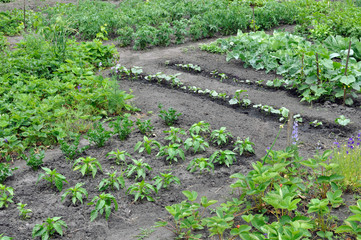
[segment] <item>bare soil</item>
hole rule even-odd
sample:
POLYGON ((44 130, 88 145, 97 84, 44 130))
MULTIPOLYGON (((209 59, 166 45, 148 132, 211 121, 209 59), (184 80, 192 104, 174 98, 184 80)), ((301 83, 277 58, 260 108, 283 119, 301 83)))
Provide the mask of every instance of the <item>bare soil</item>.
MULTIPOLYGON (((185 190, 197 191, 199 195, 224 202, 233 196, 229 187, 232 182, 229 176, 235 172, 247 173, 251 168, 251 164, 264 156, 266 147, 270 147, 276 136, 281 123, 274 117, 260 112, 252 108, 239 109, 227 106, 224 102, 213 100, 178 89, 173 89, 163 85, 149 83, 140 78, 135 80, 119 80, 119 87, 124 90, 131 90, 135 97, 130 102, 142 111, 132 115, 131 119, 150 119, 155 128, 152 137, 163 144, 166 144, 164 131, 169 129, 158 115, 158 104, 162 104, 167 110, 170 106, 183 114, 175 126, 188 130, 192 124, 202 121, 210 123, 212 130, 226 127, 234 137, 249 138, 255 145, 256 154, 237 157, 237 162, 230 167, 216 166, 214 173, 199 174, 189 173, 186 169, 191 159, 196 156, 187 152, 185 161, 169 164, 164 159, 156 158, 156 151, 149 155, 136 153, 133 151, 135 144, 144 138, 136 128, 126 141, 121 141, 114 135, 103 148, 90 147, 83 155, 98 158, 105 173, 121 169, 105 155, 117 149, 129 151, 134 159, 144 159, 154 170, 146 177, 148 181, 161 172, 169 170, 181 180, 181 186, 174 185, 168 190, 162 190, 155 196, 156 202, 144 201, 133 203, 133 198, 125 193, 127 187, 134 183, 134 179, 126 179, 126 189, 111 192, 119 202, 119 211, 112 213, 108 221, 102 216, 90 223, 90 213, 93 207, 86 204, 73 206, 69 199, 61 203, 61 193, 44 181, 36 182, 40 171, 33 171, 22 161, 16 161, 13 165, 19 168, 12 177, 6 180, 5 184, 14 188, 14 203, 5 209, 0 209, 0 233, 22 240, 31 239, 31 233, 34 226, 42 222, 48 217, 60 216, 68 225, 63 237, 56 236, 55 239, 70 239, 74 240, 97 239, 135 239, 142 229, 150 228, 159 218, 168 219, 168 213, 163 207, 186 200, 181 192, 185 190), (16 206, 18 202, 26 203, 32 211, 31 218, 27 220, 20 220, 16 206)), ((273 79, 280 76, 243 68, 241 63, 237 61, 226 62, 225 56, 207 53, 199 50, 200 42, 162 48, 154 48, 143 51, 134 51, 129 48, 119 49, 119 63, 127 67, 141 66, 146 74, 161 72, 168 74, 183 73, 179 77, 185 84, 232 94, 238 89, 246 89, 252 104, 266 104, 278 108, 285 107, 293 113, 300 113, 305 121, 299 127, 300 151, 302 156, 309 157, 316 153, 318 147, 322 150, 332 147, 335 138, 341 141, 352 135, 356 135, 360 127, 361 111, 359 107, 347 107, 327 102, 312 105, 301 103, 294 93, 284 90, 271 89, 256 83, 256 81, 273 79), (202 67, 201 73, 183 71, 175 67, 174 63, 196 64, 202 67), (351 119, 352 123, 346 127, 337 126, 333 121, 342 114, 351 119), (231 77, 223 82, 209 75, 214 69, 231 77), (323 125, 316 128, 309 126, 309 119, 323 121, 323 125), (232 82, 233 77, 239 80, 250 80, 250 83, 232 82)), ((63 189, 72 187, 79 182, 84 182, 89 195, 87 203, 95 196, 99 194, 98 184, 105 175, 99 172, 94 179, 90 176, 82 177, 79 172, 74 172, 59 148, 55 148, 47 150, 44 166, 58 171, 65 176, 69 182, 63 189)), ((145 239, 174 239, 174 235, 163 228, 158 228, 145 239)), ((275 145, 275 150, 284 149, 287 145, 287 127, 285 126, 275 145)), ((218 147, 212 145, 204 154, 196 155, 209 157, 218 147)), ((342 221, 347 215, 345 206, 337 214, 342 221)), ((352 197, 347 197, 347 205, 354 203, 352 197)), ((110 69, 101 72, 109 77, 110 69)), ((7 5, 10 9, 12 4, 20 4, 20 0, 7 5)), ((82 140, 81 145, 88 144, 87 140, 82 140)), ((222 147, 222 149, 229 149, 231 145, 222 147)), ((38 1, 31 1, 37 7, 38 1)), ((202 42, 208 42, 215 39, 209 39, 202 42)), ((205 239, 217 239, 211 237, 205 239)), ((3 4, 0 9, 4 9, 3 4)))

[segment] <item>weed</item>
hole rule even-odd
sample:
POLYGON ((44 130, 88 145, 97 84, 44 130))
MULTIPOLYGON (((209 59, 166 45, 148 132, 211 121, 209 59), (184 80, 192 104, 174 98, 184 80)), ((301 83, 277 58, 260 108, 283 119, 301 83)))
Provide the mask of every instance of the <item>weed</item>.
POLYGON ((8 163, 0 163, 0 184, 4 182, 7 178, 12 176, 13 175, 13 171, 17 170, 19 168, 10 168, 10 164, 8 163))
POLYGON ((79 148, 80 139, 81 135, 79 134, 71 134, 69 139, 74 141, 71 143, 68 142, 63 139, 59 140, 60 146, 60 148, 68 161, 72 161, 86 150, 90 147, 89 146, 85 146, 81 148, 79 148))

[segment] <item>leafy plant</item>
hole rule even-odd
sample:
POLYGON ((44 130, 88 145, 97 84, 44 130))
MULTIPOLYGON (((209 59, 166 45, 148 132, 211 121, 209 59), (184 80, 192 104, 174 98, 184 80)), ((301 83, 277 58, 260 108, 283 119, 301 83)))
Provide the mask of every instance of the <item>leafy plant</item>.
POLYGON ((39 153, 36 153, 36 151, 34 148, 30 150, 30 157, 29 157, 24 154, 21 155, 24 160, 26 161, 28 166, 30 166, 33 170, 37 170, 43 163, 42 159, 43 160, 45 156, 45 151, 43 150, 39 151, 39 153))
POLYGON ((36 224, 33 229, 32 232, 32 236, 33 238, 40 237, 43 239, 41 240, 46 240, 48 239, 56 233, 57 233, 61 236, 63 236, 63 231, 62 227, 63 227, 67 228, 67 224, 62 220, 61 221, 61 217, 54 217, 52 218, 46 218, 48 219, 42 223, 44 224, 36 224))
POLYGON ((148 163, 143 162, 143 159, 137 160, 134 159, 132 160, 134 164, 129 164, 127 169, 125 171, 128 178, 132 176, 134 172, 136 175, 135 179, 142 177, 144 181, 147 171, 152 171, 152 169, 148 163))
POLYGON ((176 161, 174 162, 178 162, 178 158, 180 158, 183 160, 185 159, 184 152, 180 147, 182 146, 179 144, 170 144, 161 147, 157 155, 157 157, 161 157, 166 156, 166 160, 171 162, 176 161))
POLYGON ((134 201, 132 202, 136 202, 138 199, 142 199, 141 200, 145 198, 149 201, 154 201, 154 198, 151 196, 152 192, 158 193, 157 192, 157 188, 155 188, 152 184, 148 183, 146 183, 144 179, 141 182, 135 183, 130 186, 129 187, 127 190, 127 194, 135 195, 134 196, 134 201))
POLYGON ((172 127, 170 127, 170 130, 166 130, 162 132, 167 133, 168 133, 168 137, 167 135, 164 139, 170 141, 170 143, 174 144, 175 143, 183 143, 183 140, 178 136, 179 134, 184 135, 186 135, 186 131, 185 133, 184 129, 172 127))
POLYGON ((114 133, 118 134, 120 140, 124 140, 128 138, 132 130, 133 122, 134 121, 129 120, 130 114, 126 114, 122 117, 118 117, 116 121, 110 122, 108 126, 113 127, 114 131, 114 133))
POLYGON ((215 152, 210 156, 209 160, 213 163, 218 163, 222 165, 224 164, 228 167, 233 164, 234 161, 236 161, 235 153, 229 150, 220 150, 215 152))
POLYGON ((161 146, 159 142, 154 139, 148 139, 148 137, 144 136, 143 138, 143 142, 139 141, 135 146, 134 151, 139 151, 139 153, 141 153, 145 150, 148 154, 151 154, 152 149, 159 149, 161 146))
POLYGON ((7 178, 12 176, 13 175, 13 171, 17 170, 19 168, 10 168, 10 164, 8 163, 0 163, 0 184, 4 182, 7 178))
POLYGON ((190 127, 189 131, 191 135, 204 135, 210 132, 210 124, 203 121, 201 121, 199 122, 194 124, 190 127))
POLYGON ((88 198, 88 193, 86 189, 81 187, 85 184, 80 182, 79 182, 72 188, 68 188, 64 193, 61 198, 61 201, 64 201, 67 196, 70 195, 72 200, 73 205, 76 205, 76 202, 79 201, 82 205, 83 203, 84 196, 86 198, 88 198))
POLYGON ((93 177, 94 178, 97 172, 98 168, 102 171, 103 171, 101 165, 97 159, 87 156, 89 157, 83 158, 84 157, 79 158, 74 162, 73 167, 73 171, 75 171, 79 170, 82 174, 83 176, 91 172, 93 177))
POLYGON ((112 201, 114 205, 114 210, 117 211, 118 209, 118 204, 115 197, 113 195, 109 194, 102 193, 98 196, 95 196, 90 203, 87 204, 90 205, 95 205, 95 209, 91 211, 90 218, 91 221, 93 221, 97 218, 100 213, 101 216, 104 212, 105 213, 105 217, 107 221, 111 213, 112 207, 112 201))
POLYGON ((48 181, 51 185, 52 187, 54 184, 59 191, 59 192, 62 191, 63 185, 64 183, 68 183, 68 180, 67 182, 66 177, 57 172, 56 169, 51 170, 51 169, 43 167, 42 168, 45 173, 41 173, 38 178, 37 183, 42 179, 48 181))
POLYGON ((239 152, 240 157, 244 152, 248 152, 249 153, 254 154, 254 150, 253 147, 255 144, 249 140, 249 137, 248 137, 244 140, 240 140, 240 138, 238 137, 234 144, 234 148, 233 151, 235 152, 239 152))
POLYGON ((110 156, 110 158, 115 158, 116 164, 119 165, 125 165, 125 166, 127 165, 126 158, 127 157, 131 158, 131 156, 128 152, 124 151, 120 151, 118 148, 116 151, 112 151, 106 154, 106 156, 110 156))
POLYGON ((233 137, 231 133, 229 132, 227 132, 226 127, 222 127, 218 130, 213 130, 210 137, 211 137, 211 141, 212 141, 218 145, 218 146, 226 144, 230 141, 228 140, 233 137))
POLYGON ((99 123, 94 123, 93 128, 94 129, 87 132, 86 138, 90 140, 88 141, 95 143, 97 147, 102 147, 104 146, 106 141, 111 137, 112 132, 110 131, 106 131, 103 126, 101 122, 97 122, 99 123))
POLYGON ((361 228, 359 227, 361 220, 361 200, 358 200, 356 205, 352 206, 349 207, 350 210, 354 215, 349 216, 346 220, 344 220, 345 225, 342 225, 340 226, 336 229, 336 233, 343 233, 345 232, 353 234, 357 239, 361 238, 361 228))
POLYGON ((192 137, 185 140, 187 141, 184 142, 184 146, 186 150, 188 150, 192 147, 195 153, 199 152, 199 150, 204 151, 206 151, 206 148, 210 147, 209 146, 208 142, 205 141, 204 138, 198 135, 192 135, 192 137))
POLYGON ((248 94, 241 94, 247 92, 247 90, 244 90, 240 89, 236 91, 234 96, 233 98, 229 100, 229 104, 232 105, 238 104, 240 106, 248 107, 251 103, 251 102, 248 98, 248 94))
POLYGON ((14 191, 12 187, 6 187, 6 185, 4 185, 0 184, 0 209, 4 207, 7 208, 11 202, 12 203, 13 203, 13 199, 12 201, 14 195, 14 191))
POLYGON ((28 205, 27 204, 19 203, 17 205, 18 207, 17 208, 19 211, 19 215, 21 219, 25 220, 31 217, 30 216, 29 214, 33 211, 30 209, 28 209, 24 208, 28 205))
POLYGON ((69 161, 73 161, 76 157, 83 153, 83 152, 89 148, 89 146, 85 146, 81 148, 79 148, 80 139, 81 135, 79 134, 71 134, 70 139, 74 141, 71 143, 68 142, 63 139, 61 139, 59 140, 60 146, 60 148, 63 153, 69 161))
POLYGON ((179 178, 171 174, 173 173, 171 172, 167 173, 161 173, 153 178, 154 184, 156 187, 157 191, 158 191, 162 188, 163 188, 167 189, 173 182, 179 185, 180 185, 180 181, 179 178))
POLYGON ((182 115, 181 113, 177 113, 176 109, 170 108, 168 110, 164 110, 162 105, 160 104, 159 103, 158 107, 160 110, 160 114, 158 116, 162 119, 164 120, 166 125, 171 126, 175 124, 178 120, 178 117, 182 115))
POLYGON ((115 187, 118 190, 121 188, 119 187, 123 188, 125 187, 125 183, 124 180, 123 175, 117 176, 117 171, 112 172, 114 173, 106 173, 107 176, 108 174, 108 178, 104 178, 99 184, 99 187, 98 187, 100 191, 104 191, 110 187, 113 191, 115 187))
POLYGON ((154 130, 154 126, 152 125, 150 120, 146 120, 142 121, 139 119, 136 121, 136 125, 137 125, 140 132, 144 135, 145 135, 149 136, 152 132, 154 130))
POLYGON ((212 162, 207 158, 194 158, 189 164, 187 168, 190 172, 194 172, 199 170, 200 174, 204 173, 203 172, 203 171, 207 171, 210 172, 211 170, 214 171, 214 166, 212 162))
POLYGON ((344 115, 339 116, 341 117, 336 118, 335 122, 340 125, 342 126, 346 126, 347 125, 351 122, 350 119, 346 118, 344 115))

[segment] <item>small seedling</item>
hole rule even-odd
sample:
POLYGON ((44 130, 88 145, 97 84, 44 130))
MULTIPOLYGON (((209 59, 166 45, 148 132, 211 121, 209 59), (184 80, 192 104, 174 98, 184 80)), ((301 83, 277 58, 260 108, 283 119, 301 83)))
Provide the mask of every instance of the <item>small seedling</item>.
POLYGON ((314 127, 322 126, 323 124, 321 121, 315 120, 309 123, 309 124, 314 127))
POLYGON ((342 126, 346 126, 351 122, 350 119, 347 118, 343 115, 339 116, 341 117, 336 118, 335 122, 340 125, 342 126))
POLYGON ((190 127, 189 131, 191 135, 204 135, 210 132, 210 124, 203 121, 201 121, 199 122, 194 124, 190 127))
POLYGON ((148 153, 146 154, 151 154, 151 151, 154 149, 159 149, 161 146, 159 142, 153 139, 148 139, 148 137, 144 136, 143 138, 143 142, 140 141, 135 145, 134 152, 139 151, 139 153, 142 153, 144 150, 148 153))
POLYGON ((33 238, 40 237, 44 240, 48 239, 56 233, 58 233, 61 237, 63 234, 63 232, 62 227, 63 227, 67 228, 67 224, 63 221, 59 219, 61 219, 61 217, 54 217, 52 218, 47 218, 47 220, 42 224, 36 224, 33 229, 32 232, 32 236, 33 238))
POLYGON ((81 170, 80 171, 83 176, 91 172, 93 177, 94 178, 97 172, 98 168, 102 171, 103 171, 101 165, 97 159, 87 156, 89 157, 84 158, 82 157, 76 160, 73 166, 73 171, 81 170))
POLYGON ((56 172, 56 169, 52 170, 48 168, 42 167, 42 168, 45 172, 46 173, 41 173, 38 178, 37 183, 42 179, 46 180, 46 181, 50 182, 51 186, 55 185, 59 192, 62 191, 63 185, 64 183, 68 183, 65 177, 66 176, 61 175, 60 173, 56 172))
POLYGON ((109 126, 112 127, 115 134, 118 134, 120 140, 126 140, 129 136, 132 130, 132 126, 134 125, 134 122, 130 120, 129 121, 130 114, 126 114, 122 117, 118 117, 116 121, 112 122, 109 123, 109 126))
POLYGON ((193 148, 195 154, 201 150, 202 151, 206 151, 206 147, 207 149, 209 146, 208 142, 205 141, 204 138, 198 135, 192 135, 192 137, 187 139, 186 140, 184 143, 184 147, 187 151, 188 150, 191 148, 193 148))
POLYGON ((212 154, 210 158, 209 158, 212 163, 214 162, 218 163, 222 165, 224 164, 228 167, 233 164, 234 161, 236 161, 235 153, 229 150, 219 150, 212 154))
POLYGON ((154 126, 152 125, 150 120, 141 121, 139 118, 136 123, 136 125, 137 125, 140 132, 144 135, 145 135, 149 136, 152 132, 154 130, 154 126))
POLYGON ((167 135, 164 139, 170 141, 172 143, 183 143, 183 140, 178 136, 181 135, 186 135, 186 134, 185 130, 180 128, 170 127, 170 130, 163 131, 164 133, 168 133, 168 137, 167 135))
POLYGON ((112 207, 112 201, 114 204, 114 210, 117 211, 118 209, 118 204, 115 197, 113 195, 109 194, 102 193, 98 196, 95 196, 90 203, 87 204, 90 205, 95 205, 95 209, 91 211, 90 220, 93 221, 96 219, 99 214, 102 215, 105 211, 105 217, 107 221, 111 213, 112 207))
POLYGON ((30 157, 26 156, 25 154, 21 154, 22 158, 26 161, 28 166, 30 166, 33 170, 37 170, 43 163, 42 159, 43 160, 45 156, 45 154, 44 150, 42 150, 38 153, 36 153, 36 151, 34 148, 30 150, 30 157))
POLYGON ((134 196, 134 201, 132 202, 136 202, 138 199, 142 199, 141 200, 145 198, 149 201, 154 201, 154 197, 150 196, 152 193, 153 192, 157 193, 157 189, 151 184, 150 183, 146 183, 143 178, 143 180, 141 182, 135 183, 130 186, 127 190, 127 194, 135 195, 134 196))
POLYGON ((156 186, 157 191, 158 191, 162 188, 168 189, 168 188, 173 182, 179 185, 180 185, 180 181, 179 178, 173 175, 172 176, 172 172, 168 173, 161 173, 155 177, 154 176, 153 181, 155 181, 154 185, 156 186))
POLYGON ((158 116, 164 120, 166 125, 168 126, 172 126, 173 125, 178 121, 178 117, 182 115, 181 113, 177 113, 177 111, 175 109, 171 108, 168 109, 168 111, 164 110, 162 105, 160 104, 159 103, 158 107, 160 110, 160 114, 158 116))
POLYGON ((67 189, 63 195, 62 194, 61 201, 64 201, 65 199, 68 195, 71 195, 73 205, 75 206, 77 201, 79 201, 82 205, 83 203, 84 195, 86 199, 87 197, 88 199, 88 193, 85 188, 83 188, 81 187, 85 184, 83 183, 78 183, 72 188, 67 189))
POLYGON ((28 205, 26 204, 18 203, 17 206, 18 206, 17 208, 19 211, 19 215, 21 219, 25 220, 31 217, 30 216, 29 214, 33 211, 30 209, 28 209, 24 208, 28 205))
POLYGON ((185 159, 184 152, 180 147, 182 145, 178 144, 171 144, 161 147, 157 155, 157 157, 161 157, 166 156, 166 160, 171 162, 172 163, 173 161, 178 162, 178 158, 180 158, 183 160, 185 159))
POLYGON ((0 184, 4 182, 7 178, 12 176, 13 175, 13 171, 17 170, 19 168, 10 168, 10 164, 6 163, 0 163, 0 184))
POLYGON ((5 185, 0 184, 0 209, 4 207, 7 208, 11 202, 12 203, 13 203, 14 189, 10 187, 6 187, 5 185))
POLYGON ((106 154, 106 156, 110 156, 110 158, 115 158, 115 161, 117 165, 125 165, 125 166, 127 165, 126 158, 127 157, 131 158, 131 155, 125 151, 119 151, 119 149, 115 150, 117 151, 112 151, 106 154))
POLYGON ((216 130, 212 131, 211 136, 211 140, 218 145, 218 146, 223 145, 228 143, 230 138, 232 138, 232 134, 231 133, 226 131, 226 127, 222 127, 218 130, 216 130))
POLYGON ((244 140, 240 140, 239 136, 234 144, 234 148, 233 151, 235 152, 239 152, 240 157, 244 152, 248 152, 249 153, 254 154, 254 150, 253 147, 255 144, 249 140, 249 137, 244 140))
POLYGON ((108 189, 110 187, 113 192, 114 188, 115 188, 118 190, 121 188, 119 187, 123 188, 125 187, 125 183, 124 179, 122 175, 118 176, 117 175, 117 171, 112 172, 114 173, 106 173, 107 176, 108 174, 108 178, 104 178, 99 184, 99 187, 98 187, 100 191, 104 191, 108 189))
MULTIPOLYGON (((0 234, 0 240, 13 240, 14 238, 6 236, 3 235, 5 234, 0 234)), ((154 230, 153 229, 153 231, 154 231, 154 230)))
POLYGON ((136 180, 141 177, 142 177, 144 180, 147 172, 147 170, 152 172, 152 169, 148 163, 143 162, 143 159, 137 160, 134 159, 132 160, 134 164, 132 164, 128 165, 128 167, 125 172, 127 173, 126 177, 128 178, 132 176, 134 172, 135 174, 136 172, 136 180))

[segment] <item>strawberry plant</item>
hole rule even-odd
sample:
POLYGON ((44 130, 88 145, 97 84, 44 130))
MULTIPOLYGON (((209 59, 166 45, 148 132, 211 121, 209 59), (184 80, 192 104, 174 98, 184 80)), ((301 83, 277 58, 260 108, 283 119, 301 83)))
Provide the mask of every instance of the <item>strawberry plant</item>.
POLYGON ((94 129, 87 132, 86 138, 90 140, 88 141, 95 143, 97 147, 102 147, 104 146, 106 141, 111 137, 112 133, 111 131, 106 131, 103 126, 101 122, 97 122, 99 123, 94 123, 93 128, 94 129))
POLYGON ((32 232, 32 236, 33 238, 40 237, 43 239, 41 240, 46 240, 48 239, 56 233, 57 233, 61 236, 63 236, 63 231, 62 227, 63 227, 67 228, 67 224, 62 220, 61 221, 61 217, 54 217, 52 218, 46 218, 48 219, 42 223, 44 224, 36 224, 33 229, 32 232))
POLYGON ((105 217, 107 221, 112 211, 112 201, 114 205, 114 210, 117 211, 118 209, 118 204, 115 197, 113 195, 109 194, 102 193, 98 196, 95 196, 90 203, 87 204, 90 205, 95 205, 95 209, 91 211, 90 218, 91 221, 93 221, 97 218, 100 213, 101 216, 104 212, 105 213, 105 217))
POLYGON ((85 184, 80 182, 81 183, 77 183, 73 188, 68 188, 61 197, 61 201, 64 201, 69 194, 70 194, 73 205, 75 206, 77 201, 79 201, 82 205, 83 203, 84 196, 86 198, 88 198, 88 193, 86 189, 81 187, 85 184))
POLYGON ((143 138, 143 142, 139 141, 139 143, 138 141, 134 148, 134 151, 139 151, 137 152, 141 153, 145 150, 147 154, 151 154, 151 151, 154 149, 159 149, 161 146, 159 142, 154 139, 148 139, 145 135, 143 138))
POLYGON ((344 220, 345 225, 343 225, 339 226, 336 230, 336 233, 343 233, 345 232, 350 233, 358 239, 361 238, 361 228, 358 226, 360 226, 361 218, 361 200, 358 200, 356 205, 350 206, 349 207, 350 210, 354 215, 349 216, 346 220, 344 220))
POLYGON ((185 159, 184 152, 180 147, 182 146, 179 144, 170 144, 161 147, 157 155, 157 157, 161 157, 166 156, 166 160, 172 163, 173 161, 178 162, 178 158, 180 158, 183 160, 185 159))
POLYGON ((135 195, 134 196, 134 201, 132 202, 136 202, 139 198, 141 200, 145 198, 149 201, 154 201, 154 198, 151 196, 152 192, 158 193, 157 192, 157 188, 155 188, 152 184, 148 183, 146 183, 144 179, 141 182, 135 183, 130 186, 129 187, 127 190, 127 194, 135 195))
POLYGON ((66 177, 57 172, 56 169, 51 170, 51 169, 44 167, 42 167, 45 173, 40 173, 38 179, 36 183, 37 183, 42 179, 48 181, 51 185, 51 186, 55 185, 55 187, 60 191, 58 192, 62 191, 63 185, 64 183, 68 183, 68 180, 67 182, 66 177))
POLYGON ((109 123, 109 126, 112 127, 115 134, 118 134, 120 140, 124 140, 128 138, 132 130, 133 123, 134 122, 128 119, 130 115, 131 114, 126 114, 122 117, 118 117, 117 120, 109 123))
POLYGON ((199 170, 200 174, 201 174, 205 171, 206 171, 210 172, 211 170, 214 171, 214 164, 207 158, 194 158, 189 164, 187 168, 190 172, 195 172, 199 170))
POLYGON ((163 188, 167 189, 173 182, 176 184, 180 185, 180 181, 179 178, 171 174, 173 173, 171 172, 167 173, 161 173, 153 178, 154 184, 156 187, 157 191, 158 191, 162 188, 163 188))
POLYGON ((160 110, 160 114, 158 116, 166 122, 164 123, 168 126, 171 126, 175 124, 178 120, 178 117, 182 115, 181 113, 176 113, 178 112, 174 109, 173 108, 169 108, 168 111, 163 109, 163 107, 160 103, 158 106, 158 107, 160 110))
POLYGON ((104 191, 108 189, 110 187, 112 191, 113 191, 115 187, 118 191, 120 188, 120 187, 123 188, 125 187, 125 183, 124 180, 123 175, 117 176, 117 171, 112 172, 114 173, 106 173, 107 176, 108 174, 108 178, 103 178, 99 184, 99 187, 98 187, 100 191, 104 191))
POLYGON ((4 207, 7 208, 11 202, 12 203, 13 203, 14 189, 10 187, 6 187, 5 185, 0 184, 0 209, 4 207))
POLYGON ((31 217, 30 216, 29 214, 33 211, 30 209, 28 209, 24 208, 28 205, 27 204, 19 203, 17 205, 18 207, 17 208, 19 211, 19 215, 22 220, 25 220, 31 217))
POLYGON ((74 162, 73 167, 73 171, 75 171, 79 170, 82 174, 83 176, 91 172, 93 177, 94 178, 97 172, 98 168, 102 171, 103 171, 101 165, 97 159, 87 156, 89 157, 83 158, 84 157, 79 158, 74 162))

